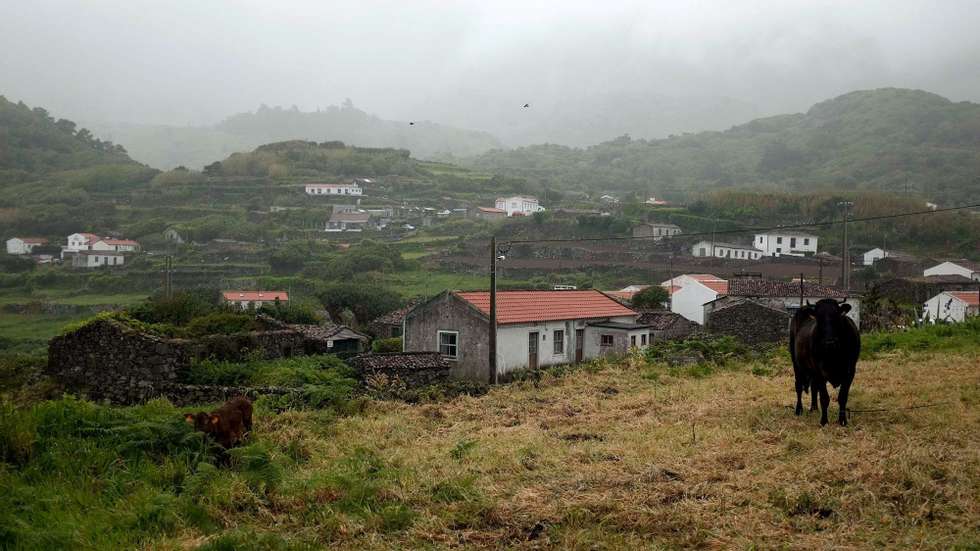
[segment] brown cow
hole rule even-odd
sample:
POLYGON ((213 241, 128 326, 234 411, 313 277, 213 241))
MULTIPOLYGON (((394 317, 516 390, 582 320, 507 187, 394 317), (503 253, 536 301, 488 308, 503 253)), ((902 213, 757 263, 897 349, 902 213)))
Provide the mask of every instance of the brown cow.
POLYGON ((245 396, 239 396, 229 400, 219 408, 209 414, 204 412, 192 413, 184 413, 186 422, 194 425, 195 430, 201 431, 212 436, 215 440, 225 448, 230 448, 242 440, 245 433, 252 430, 252 414, 253 410, 251 402, 245 396))

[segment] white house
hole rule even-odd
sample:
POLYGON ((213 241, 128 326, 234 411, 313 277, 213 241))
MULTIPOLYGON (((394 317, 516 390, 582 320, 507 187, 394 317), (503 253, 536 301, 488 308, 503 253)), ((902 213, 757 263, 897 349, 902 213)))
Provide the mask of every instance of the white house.
POLYGON ((817 253, 818 237, 808 233, 789 230, 775 230, 764 233, 755 234, 753 246, 767 256, 780 256, 784 255, 795 256, 805 256, 817 253))
POLYGON ((507 216, 515 216, 530 215, 545 210, 539 203, 538 199, 532 196, 527 196, 519 195, 510 197, 498 197, 495 202, 495 208, 506 211, 507 216))
POLYGON ((119 252, 111 251, 74 251, 71 256, 72 266, 78 268, 95 268, 107 266, 120 266, 124 264, 125 260, 125 255, 119 252))
MULTIPOLYGON (((596 290, 568 290, 564 291, 501 291, 497 293, 497 337, 495 374, 502 376, 519 369, 534 369, 550 365, 579 362, 604 356, 625 354, 631 347, 643 347, 649 344, 650 326, 637 323, 638 313, 596 290)), ((451 375, 455 377, 488 382, 491 374, 488 345, 490 292, 463 292, 447 291, 414 307, 403 318, 403 351, 408 352, 439 351, 452 368, 451 375)))
POLYGON ((671 311, 699 324, 704 324, 704 305, 727 293, 729 285, 727 281, 711 274, 684 274, 663 282, 661 286, 667 289, 671 297, 671 311))
POLYGON ((48 240, 44 238, 36 238, 26 237, 22 238, 18 237, 14 237, 6 241, 6 248, 7 254, 14 255, 24 255, 31 254, 34 248, 38 246, 42 246, 48 244, 48 240))
POLYGON ((866 266, 872 266, 876 261, 884 258, 890 256, 890 251, 887 251, 881 248, 876 247, 868 251, 863 254, 863 264, 866 266))
POLYGON ((64 250, 69 251, 82 251, 89 250, 92 244, 96 241, 100 239, 97 235, 85 232, 72 234, 67 237, 67 245, 64 250))
POLYGON ((692 246, 691 253, 693 256, 700 257, 713 256, 719 258, 726 258, 750 260, 755 260, 760 258, 763 253, 759 250, 747 245, 742 245, 720 242, 714 242, 706 240, 702 240, 692 246))
POLYGON ((306 194, 319 196, 323 195, 344 196, 361 196, 363 193, 361 186, 354 182, 349 183, 334 183, 330 184, 318 183, 309 183, 305 185, 305 190, 306 194))
POLYGON ((273 304, 277 302, 284 303, 289 301, 288 293, 283 291, 255 291, 233 290, 222 291, 223 300, 227 303, 235 305, 244 310, 250 307, 259 308, 264 304, 268 303, 273 304))
POLYGON ((339 232, 343 231, 354 232, 360 232, 367 226, 370 220, 370 214, 366 212, 334 212, 327 223, 325 231, 330 232, 339 232))
POLYGON ((944 291, 924 302, 923 319, 930 321, 963 322, 968 316, 976 316, 980 307, 980 291, 944 291))
POLYGON ((89 250, 96 251, 136 252, 139 251, 140 246, 137 241, 125 239, 116 239, 107 237, 95 241, 90 244, 89 250))
POLYGON ((963 260, 947 261, 926 269, 923 272, 923 276, 958 275, 980 282, 980 263, 963 260))

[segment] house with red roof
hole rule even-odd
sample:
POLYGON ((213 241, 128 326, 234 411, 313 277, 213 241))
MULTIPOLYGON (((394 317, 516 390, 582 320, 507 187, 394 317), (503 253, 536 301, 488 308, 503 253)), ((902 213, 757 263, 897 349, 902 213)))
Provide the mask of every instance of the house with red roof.
POLYGON ((289 301, 288 293, 284 291, 257 291, 235 290, 224 290, 222 294, 223 299, 226 303, 235 305, 245 310, 251 307, 257 309, 267 303, 273 304, 277 302, 281 303, 285 303, 289 301))
POLYGON ((964 291, 944 291, 924 302, 923 318, 932 322, 942 321, 947 322, 963 322, 967 317, 979 315, 980 309, 980 289, 964 291))
POLYGON ((416 306, 405 315, 403 323, 403 351, 408 352, 438 351, 452 366, 452 377, 487 382, 494 372, 498 378, 519 369, 534 369, 551 365, 581 362, 609 355, 623 355, 631 348, 649 345, 650 326, 636 322, 640 314, 597 290, 547 291, 501 291, 497 293, 497 329, 496 364, 491 370, 489 358, 490 293, 486 291, 465 292, 447 291, 416 306))
POLYGON ((90 250, 92 244, 93 244, 101 238, 98 235, 84 232, 70 234, 67 238, 67 246, 63 249, 66 251, 72 251, 74 252, 86 250, 90 250))
POLYGON ((32 253, 34 247, 43 246, 48 244, 48 240, 44 238, 28 237, 14 237, 6 241, 6 248, 7 254, 14 255, 27 255, 32 253))
POLYGON ((679 314, 692 321, 704 325, 704 305, 728 293, 728 281, 711 274, 683 274, 661 283, 661 286, 667 289, 670 296, 671 311, 679 314))
POLYGON ((140 248, 140 244, 136 241, 127 239, 118 239, 106 237, 97 240, 90 244, 89 249, 93 251, 104 251, 127 252, 138 252, 140 248))

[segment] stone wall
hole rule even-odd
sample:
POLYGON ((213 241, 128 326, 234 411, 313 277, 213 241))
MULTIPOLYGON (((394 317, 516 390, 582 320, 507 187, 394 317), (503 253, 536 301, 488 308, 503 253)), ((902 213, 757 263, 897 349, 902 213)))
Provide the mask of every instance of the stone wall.
POLYGON ((405 352, 403 353, 377 354, 367 354, 352 358, 351 365, 355 368, 362 379, 367 379, 381 375, 391 379, 397 378, 410 387, 426 386, 447 381, 449 376, 451 367, 438 352, 405 352))
POLYGON ((788 339, 788 330, 791 315, 784 310, 780 310, 749 300, 741 300, 707 313, 705 327, 710 334, 730 335, 747 344, 758 344, 784 341, 788 339))

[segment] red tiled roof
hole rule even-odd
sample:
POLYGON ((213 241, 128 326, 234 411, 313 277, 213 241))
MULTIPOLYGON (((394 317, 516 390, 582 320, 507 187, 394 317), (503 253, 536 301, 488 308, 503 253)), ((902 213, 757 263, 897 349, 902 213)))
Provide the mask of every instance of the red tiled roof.
POLYGON ((980 294, 976 291, 946 291, 946 293, 957 298, 970 306, 976 306, 980 305, 980 294))
POLYGON ((245 301, 273 301, 277 299, 281 301, 288 301, 288 296, 287 292, 279 291, 248 291, 231 290, 222 292, 225 300, 236 302, 245 301))
MULTIPOLYGON (((619 316, 636 316, 635 312, 595 289, 580 291, 501 291, 497 293, 497 324, 507 324, 548 321, 603 318, 619 316)), ((477 292, 456 292, 455 295, 473 305, 486 315, 490 313, 490 293, 485 291, 477 292)))
POLYGON ((684 274, 719 294, 724 294, 728 293, 728 283, 727 281, 712 274, 684 274))
POLYGON ((49 239, 44 238, 30 237, 17 238, 26 244, 47 244, 49 239))
POLYGON ((109 245, 132 245, 137 246, 140 244, 136 241, 127 239, 117 239, 108 238, 100 240, 109 245))
POLYGON ((99 240, 101 238, 97 235, 91 233, 81 232, 77 235, 80 235, 85 238, 88 243, 92 243, 99 240))
POLYGON ((328 188, 352 187, 356 184, 332 183, 309 183, 304 185, 307 187, 328 188))

